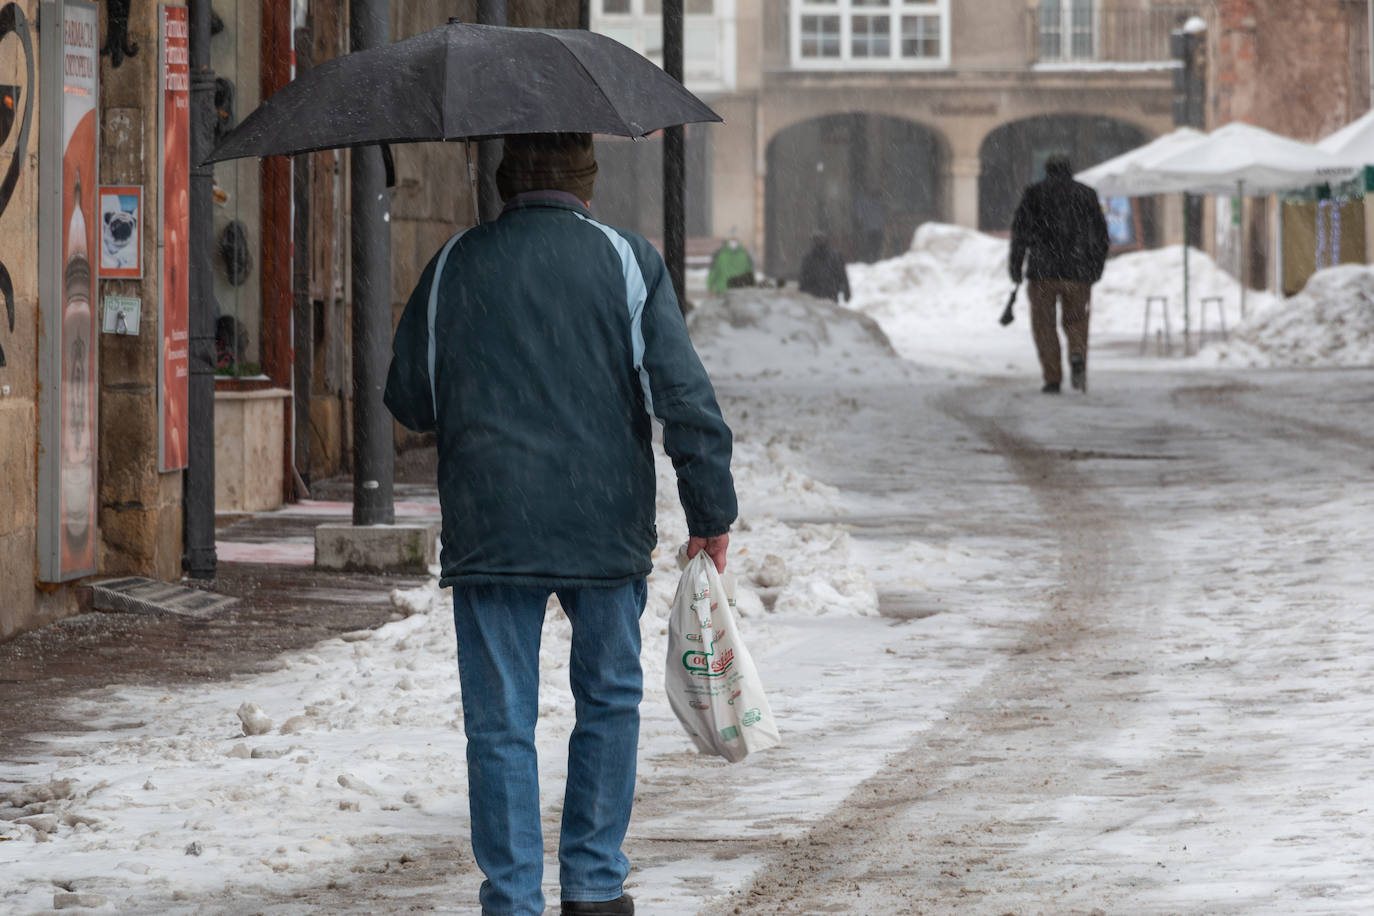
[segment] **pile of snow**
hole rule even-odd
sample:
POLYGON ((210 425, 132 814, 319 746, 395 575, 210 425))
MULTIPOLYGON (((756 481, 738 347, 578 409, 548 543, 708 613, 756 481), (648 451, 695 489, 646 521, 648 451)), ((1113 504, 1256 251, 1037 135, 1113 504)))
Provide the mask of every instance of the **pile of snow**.
POLYGON ((703 298, 687 318, 692 337, 712 377, 755 379, 795 374, 797 366, 806 365, 809 374, 826 376, 905 370, 887 336, 874 320, 830 302, 790 289, 739 288, 720 296, 703 298))
MULTIPOLYGON (((854 297, 849 306, 877 321, 902 356, 920 362, 986 371, 1034 366, 1026 361, 1028 303, 1024 286, 1016 302, 1017 323, 1009 330, 995 324, 1012 288, 1008 270, 1009 242, 971 229, 927 222, 917 229, 910 252, 872 264, 855 264, 848 267, 854 297)), ((1103 278, 1093 287, 1092 330, 1094 334, 1141 335, 1146 296, 1166 296, 1172 333, 1181 339, 1183 324, 1183 250, 1181 245, 1119 255, 1108 259, 1103 278)), ((1197 332, 1202 297, 1219 296, 1228 328, 1240 321, 1240 285, 1208 255, 1195 249, 1189 254, 1191 326, 1197 332)), ((1262 292, 1247 293, 1247 310, 1262 311, 1271 306, 1274 297, 1262 292)), ((1208 328, 1217 329, 1216 307, 1208 303, 1208 328)), ((1164 327, 1157 305, 1150 329, 1164 327)))
MULTIPOLYGON (((1126 253, 1110 259, 1100 282, 1093 287, 1092 332, 1119 333, 1141 335, 1143 328, 1144 304, 1147 296, 1167 296, 1172 333, 1181 339, 1183 324, 1183 246, 1177 245, 1156 249, 1126 253)), ((1233 327, 1240 322, 1240 283, 1204 252, 1192 248, 1189 253, 1189 306, 1191 331, 1196 334, 1200 326, 1202 300, 1207 297, 1220 297, 1227 328, 1233 327)), ((1266 309, 1274 303, 1275 297, 1263 291, 1247 290, 1246 307, 1249 313, 1266 309)), ((1219 330, 1214 304, 1208 302, 1206 317, 1208 334, 1219 330)), ((1151 330, 1162 326, 1157 304, 1151 318, 1151 330)))
POLYGON ((1363 366, 1374 364, 1374 266, 1344 265, 1316 272, 1298 295, 1258 311, 1232 333, 1228 341, 1205 348, 1200 357, 1219 365, 1260 367, 1363 366))
POLYGON ((1007 274, 1008 242, 983 233, 947 224, 926 223, 917 228, 910 251, 891 259, 870 264, 854 264, 847 267, 853 296, 851 306, 878 320, 887 329, 890 320, 910 315, 928 318, 975 316, 979 320, 996 319, 1012 285, 1007 274))

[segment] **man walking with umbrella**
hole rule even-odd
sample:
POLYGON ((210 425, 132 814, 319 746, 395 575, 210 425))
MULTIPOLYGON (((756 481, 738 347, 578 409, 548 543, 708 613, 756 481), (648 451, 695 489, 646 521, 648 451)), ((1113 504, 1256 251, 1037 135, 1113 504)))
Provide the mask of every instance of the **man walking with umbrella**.
POLYGON ((1014 216, 1009 266, 1012 282, 1021 284, 1027 253, 1030 261, 1025 270, 1031 307, 1032 332, 1043 372, 1043 393, 1059 393, 1063 369, 1056 319, 1056 304, 1060 305, 1063 326, 1068 345, 1072 387, 1085 392, 1091 287, 1102 275, 1109 246, 1107 226, 1094 190, 1074 180, 1069 158, 1057 154, 1049 157, 1045 166, 1046 177, 1026 189, 1014 216))
POLYGON ((737 505, 730 471, 731 435, 691 342, 662 259, 643 238, 594 221, 588 208, 597 169, 590 134, 508 135, 496 182, 506 206, 499 219, 455 235, 426 267, 397 327, 385 404, 407 428, 437 432, 443 527, 441 584, 453 588, 475 858, 486 876, 479 894, 484 915, 535 916, 543 913, 541 816, 534 736, 538 710, 540 636, 549 594, 556 594, 573 628, 569 670, 577 720, 569 742, 559 853, 562 911, 565 916, 620 916, 635 911, 623 887, 630 866, 621 849, 633 802, 642 680, 639 625, 656 537, 651 418, 662 421, 664 447, 673 461, 689 530, 688 555, 705 550, 721 570, 737 505))

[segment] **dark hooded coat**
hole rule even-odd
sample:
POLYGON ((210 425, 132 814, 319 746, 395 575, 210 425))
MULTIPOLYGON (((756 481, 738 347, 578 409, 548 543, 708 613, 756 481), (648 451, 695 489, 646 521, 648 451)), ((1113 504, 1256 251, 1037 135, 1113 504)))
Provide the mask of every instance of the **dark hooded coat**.
POLYGON ((842 293, 847 301, 851 296, 845 263, 842 256, 832 248, 824 238, 817 238, 807 253, 802 264, 799 279, 799 287, 801 291, 820 298, 836 301, 842 293))
POLYGON ((1067 169, 1055 169, 1044 179, 1027 188, 1015 213, 1011 235, 1010 270, 1012 282, 1021 283, 1023 263, 1029 258, 1024 277, 1029 280, 1061 280, 1094 283, 1101 278, 1109 248, 1108 232, 1097 194, 1092 188, 1075 181, 1067 169))

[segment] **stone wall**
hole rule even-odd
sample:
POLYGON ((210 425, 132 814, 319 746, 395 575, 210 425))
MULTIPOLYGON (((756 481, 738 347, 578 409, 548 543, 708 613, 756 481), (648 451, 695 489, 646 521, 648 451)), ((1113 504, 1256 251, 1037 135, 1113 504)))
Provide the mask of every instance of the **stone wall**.
POLYGON ((5 355, 0 370, 0 640, 60 615, 61 603, 35 590, 37 474, 35 462, 37 415, 36 391, 38 287, 37 265, 38 95, 38 36, 35 24, 37 1, 18 3, 33 50, 34 80, 29 82, 21 40, 13 33, 0 40, 0 81, 15 104, 16 116, 7 137, 0 141, 0 176, 6 173, 13 161, 19 164, 18 180, 8 200, 0 203, 0 261, 13 286, 13 327, 6 306, 0 304, 0 348, 5 355), (26 100, 32 98, 34 103, 25 148, 19 146, 26 100))
MULTIPOLYGON (((182 472, 158 472, 159 417, 157 387, 162 330, 158 318, 161 283, 158 249, 161 205, 159 181, 158 82, 159 17, 157 0, 134 0, 130 8, 130 38, 140 49, 114 69, 111 56, 101 57, 100 182, 143 186, 142 280, 100 280, 100 299, 109 294, 142 298, 141 326, 138 336, 100 335, 99 444, 99 567, 102 575, 140 575, 167 580, 180 578, 182 543, 182 472)), ((108 34, 102 14, 102 35, 108 34)))
POLYGON ((1214 18, 1209 24, 1209 125, 1216 126, 1235 120, 1246 121, 1301 140, 1313 141, 1339 128, 1368 109, 1368 54, 1364 3, 1354 4, 1341 0, 1217 0, 1214 18))

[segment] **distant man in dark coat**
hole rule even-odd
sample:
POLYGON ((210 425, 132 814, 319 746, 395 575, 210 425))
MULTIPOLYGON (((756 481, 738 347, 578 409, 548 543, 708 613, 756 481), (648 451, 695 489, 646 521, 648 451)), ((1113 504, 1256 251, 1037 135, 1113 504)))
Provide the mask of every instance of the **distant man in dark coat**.
POLYGON ((577 719, 569 740, 559 848, 563 916, 629 916, 635 907, 623 887, 630 865, 622 850, 634 797, 642 678, 639 623, 657 539, 653 419, 661 422, 663 447, 672 459, 689 533, 688 556, 705 551, 723 572, 736 502, 730 467, 732 438, 686 328, 663 260, 643 237, 595 221, 588 208, 597 169, 590 134, 540 134, 508 137, 495 180, 506 206, 498 219, 455 235, 426 266, 398 325, 384 402, 408 429, 437 432, 442 529, 442 586, 452 587, 467 755, 473 853, 486 878, 479 893, 483 913, 524 916, 544 914, 543 848, 535 727, 539 717, 540 639, 548 597, 555 593, 573 628, 569 672, 577 719))
POLYGON ((1071 164, 1065 155, 1052 155, 1045 164, 1046 178, 1027 188, 1016 211, 1011 233, 1010 272, 1014 284, 1022 281, 1023 262, 1030 256, 1025 271, 1031 308, 1031 326, 1043 373, 1044 393, 1058 393, 1062 380, 1062 362, 1056 320, 1056 303, 1062 310, 1062 325, 1067 338, 1073 388, 1085 391, 1091 287, 1102 275, 1109 246, 1107 227, 1095 190, 1073 180, 1071 164))
POLYGON ((803 259, 799 280, 799 287, 801 291, 820 298, 837 301, 842 294, 846 301, 852 298, 844 260, 840 254, 830 247, 827 235, 822 232, 815 232, 812 238, 812 246, 803 259))

